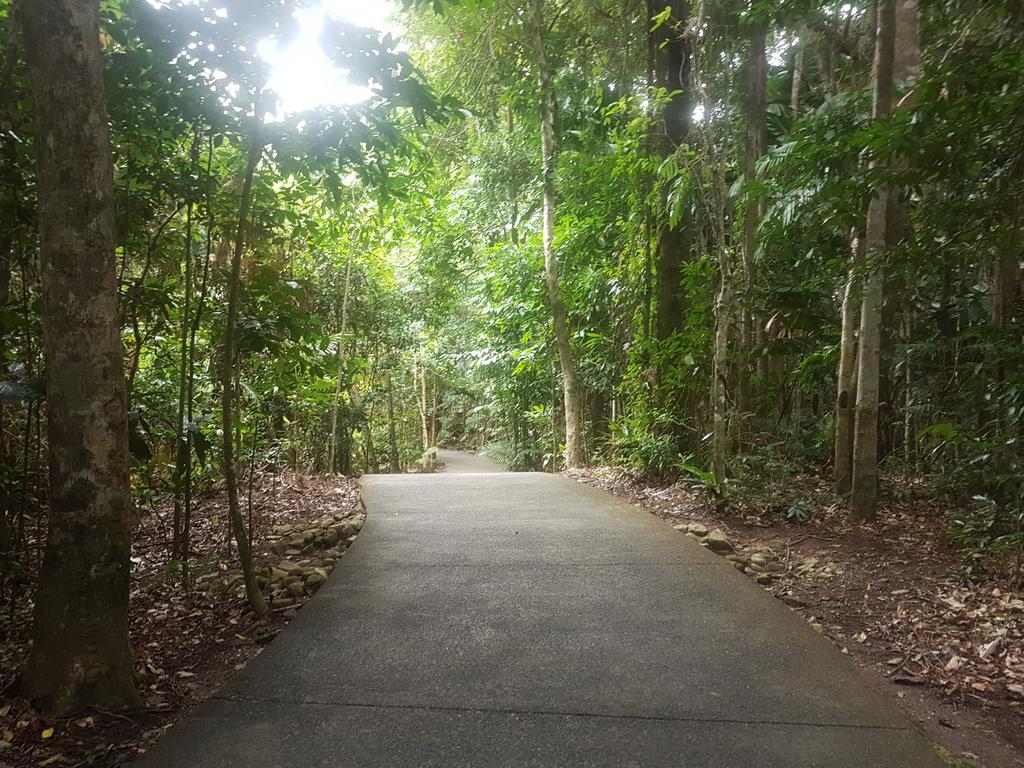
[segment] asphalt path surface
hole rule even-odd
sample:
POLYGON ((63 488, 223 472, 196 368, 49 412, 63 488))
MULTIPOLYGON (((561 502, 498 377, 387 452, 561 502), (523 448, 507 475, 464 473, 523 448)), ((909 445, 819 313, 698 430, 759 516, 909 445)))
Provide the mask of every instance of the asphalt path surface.
POLYGON ((436 474, 367 476, 362 481, 368 522, 321 590, 277 638, 214 698, 177 726, 137 763, 144 768, 314 768, 342 766, 679 766, 698 768, 933 768, 939 765, 931 748, 889 700, 865 685, 861 672, 801 618, 726 562, 647 513, 565 478, 537 473, 504 473, 481 457, 441 452, 447 470, 436 474))

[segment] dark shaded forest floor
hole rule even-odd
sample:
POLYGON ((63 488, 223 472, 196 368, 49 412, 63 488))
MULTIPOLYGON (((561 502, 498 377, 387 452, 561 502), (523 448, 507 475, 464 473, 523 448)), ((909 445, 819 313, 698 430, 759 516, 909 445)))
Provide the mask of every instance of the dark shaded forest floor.
MULTIPOLYGON (((943 531, 944 511, 920 488, 902 486, 882 508, 877 523, 852 525, 822 479, 808 476, 789 484, 787 495, 809 499, 810 520, 800 523, 788 523, 769 490, 761 497, 746 497, 722 511, 707 494, 685 482, 667 486, 619 469, 605 468, 567 472, 576 481, 598 486, 641 507, 687 531, 689 524, 724 531, 736 551, 733 557, 741 563, 760 552, 785 567, 761 578, 768 590, 804 617, 864 669, 867 682, 897 699, 901 707, 937 742, 957 754, 976 755, 987 768, 1024 767, 1024 592, 995 579, 968 589, 955 579, 960 560, 943 531)), ((765 648, 767 664, 773 649, 765 648)))
MULTIPOLYGON (((189 592, 182 588, 180 571, 167 562, 171 509, 165 504, 146 511, 139 520, 133 545, 131 609, 131 643, 136 656, 136 670, 149 709, 131 717, 94 710, 84 711, 71 718, 54 720, 37 713, 26 701, 8 696, 29 646, 32 583, 25 584, 0 609, 0 768, 38 766, 113 766, 128 761, 160 737, 166 729, 212 695, 229 677, 260 653, 316 589, 350 543, 363 520, 355 480, 320 478, 285 473, 259 476, 252 492, 253 537, 260 572, 272 587, 271 616, 258 620, 248 609, 228 541, 226 500, 223 488, 216 487, 199 498, 195 510, 192 554, 194 586, 189 592)), ((243 497, 243 513, 249 512, 243 497)))

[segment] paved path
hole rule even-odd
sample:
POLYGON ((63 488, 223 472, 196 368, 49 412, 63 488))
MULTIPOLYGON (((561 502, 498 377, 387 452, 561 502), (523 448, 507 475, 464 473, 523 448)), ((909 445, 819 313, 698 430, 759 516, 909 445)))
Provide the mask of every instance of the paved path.
POLYGON ((721 560, 653 517, 595 490, 549 475, 509 473, 481 476, 446 474, 364 477, 367 526, 326 584, 290 626, 216 697, 168 735, 140 764, 145 768, 323 768, 338 766, 682 766, 688 768, 931 768, 936 764, 929 748, 887 699, 868 691, 850 662, 799 617, 721 560))
POLYGON ((463 474, 474 474, 504 472, 504 468, 488 459, 477 454, 438 448, 438 457, 445 465, 441 472, 463 474))

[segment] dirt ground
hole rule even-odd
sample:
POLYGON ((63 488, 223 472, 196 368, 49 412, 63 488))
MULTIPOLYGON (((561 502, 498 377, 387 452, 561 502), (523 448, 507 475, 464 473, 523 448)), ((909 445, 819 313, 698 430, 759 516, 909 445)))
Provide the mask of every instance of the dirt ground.
POLYGON ((580 482, 596 485, 676 525, 696 522, 725 533, 739 552, 769 551, 786 567, 764 587, 804 617, 861 666, 867 683, 898 700, 899 705, 936 742, 968 760, 957 765, 976 765, 975 758, 988 768, 1017 768, 1024 765, 1024 592, 996 579, 968 588, 954 578, 960 559, 945 535, 944 514, 920 489, 904 488, 884 504, 876 523, 852 525, 839 505, 820 506, 830 495, 821 478, 801 477, 803 496, 818 501, 809 520, 789 523, 769 504, 748 504, 742 509, 721 509, 699 489, 684 482, 666 486, 619 469, 574 470, 566 474, 580 482))
MULTIPOLYGON (((258 620, 247 607, 229 545, 224 488, 216 487, 197 500, 192 538, 192 589, 183 589, 180 571, 168 563, 170 510, 159 506, 140 513, 133 544, 131 608, 131 642, 136 658, 136 670, 148 709, 131 717, 92 709, 67 719, 53 720, 36 711, 27 701, 8 696, 29 646, 31 580, 0 607, 0 768, 114 766, 132 759, 196 706, 211 697, 227 679, 260 653, 310 596, 292 593, 271 603, 271 616, 258 620)), ((355 535, 345 537, 325 551, 311 543, 309 547, 289 549, 282 531, 300 531, 325 518, 352 519, 361 512, 355 482, 341 478, 317 478, 287 473, 262 475, 252 490, 251 520, 258 567, 267 571, 283 562, 327 571, 355 535)), ((249 515, 247 498, 243 498, 243 513, 249 515)), ((30 575, 36 564, 29 559, 30 575)))

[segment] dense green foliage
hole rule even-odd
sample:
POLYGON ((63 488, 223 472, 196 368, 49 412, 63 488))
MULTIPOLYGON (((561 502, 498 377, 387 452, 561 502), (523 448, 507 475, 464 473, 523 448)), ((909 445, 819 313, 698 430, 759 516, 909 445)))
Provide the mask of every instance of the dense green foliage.
MULTIPOLYGON (((745 3, 723 0, 686 4, 565 0, 551 4, 546 41, 557 105, 556 247, 581 395, 587 461, 620 463, 661 475, 688 472, 728 500, 734 489, 799 472, 829 473, 842 297, 851 268, 851 235, 862 237, 871 192, 884 183, 900 191, 899 226, 889 225, 890 248, 851 269, 885 271, 879 441, 883 475, 922 478, 965 499, 981 497, 956 524, 966 549, 1021 548, 1020 430, 1024 403, 1024 350, 1020 304, 1024 18, 1019 2, 936 2, 921 7, 921 75, 890 120, 871 119, 872 13, 868 3, 745 3), (693 126, 683 143, 665 150, 656 137, 678 97, 650 75, 661 33, 688 40, 693 126), (753 28, 763 29, 767 50, 765 144, 754 179, 744 172, 746 64, 753 28), (657 267, 660 238, 683 226, 690 233, 672 285, 657 267), (711 471, 716 415, 711 392, 716 374, 725 388, 726 471, 711 471), (749 276, 741 256, 745 215, 761 211, 749 276), (663 292, 679 294, 681 310, 658 332, 663 292), (716 361, 715 337, 724 327, 728 354, 716 361), (732 304, 717 301, 724 283, 732 304)), ((248 471, 274 466, 353 473, 407 469, 434 443, 482 448, 515 469, 558 470, 565 428, 542 256, 538 74, 519 1, 411 2, 397 10, 409 52, 384 35, 330 20, 320 38, 326 52, 375 94, 358 105, 278 116, 259 42, 296 34, 295 2, 103 0, 104 44, 116 167, 120 307, 132 422, 137 502, 143 507, 220 478, 218 399, 226 288, 248 147, 264 146, 255 175, 242 278, 235 388, 242 407, 235 426, 237 454, 248 471)), ((18 552, 45 498, 37 250, 30 99, 10 2, 4 0, 0 96, 0 349, 3 353, 0 550, 18 552)))

